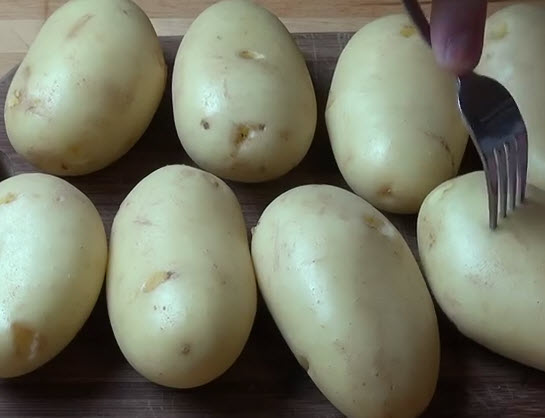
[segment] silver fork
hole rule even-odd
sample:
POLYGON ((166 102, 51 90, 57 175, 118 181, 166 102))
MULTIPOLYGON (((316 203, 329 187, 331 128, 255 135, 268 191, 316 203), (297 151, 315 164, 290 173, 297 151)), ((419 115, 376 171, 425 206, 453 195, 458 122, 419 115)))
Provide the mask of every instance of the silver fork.
MULTIPOLYGON (((504 218, 519 205, 524 202, 526 189, 528 158, 528 143, 526 126, 518 107, 510 93, 497 81, 471 72, 458 78, 458 104, 465 123, 482 162, 487 183, 489 207, 489 227, 494 230, 498 224, 498 215, 504 218)), ((427 43, 431 46, 430 25, 417 0, 403 0, 405 8, 427 43)))

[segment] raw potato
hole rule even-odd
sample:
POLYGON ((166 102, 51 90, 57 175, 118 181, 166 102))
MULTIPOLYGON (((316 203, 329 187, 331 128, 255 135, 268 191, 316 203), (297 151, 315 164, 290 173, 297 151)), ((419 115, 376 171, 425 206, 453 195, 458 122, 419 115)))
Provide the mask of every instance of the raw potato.
POLYGON ((497 230, 491 231, 488 226, 488 207, 486 183, 482 172, 475 172, 447 182, 431 193, 422 206, 418 221, 418 241, 420 253, 426 275, 435 297, 443 310, 463 334, 501 355, 538 369, 545 370, 545 285, 543 274, 543 257, 545 250, 545 192, 532 186, 527 189, 528 200, 523 207, 501 220, 497 230))
POLYGON ((310 147, 315 131, 317 116, 316 101, 312 82, 303 56, 287 30, 277 17, 258 5, 246 0, 226 0, 209 7, 194 21, 181 44, 175 62, 172 91, 175 123, 182 144, 189 156, 202 168, 224 178, 245 182, 259 182, 275 179, 285 174, 300 163, 310 147))
POLYGON ((151 23, 142 10, 129 0, 72 0, 51 15, 42 28, 16 73, 9 89, 5 107, 5 119, 8 136, 15 150, 42 171, 63 176, 87 174, 102 169, 121 157, 136 143, 148 126, 158 106, 165 88, 166 68, 162 51, 151 23))
POLYGON ((268 307, 282 334, 301 365, 324 394, 342 413, 351 417, 415 417, 425 409, 434 394, 439 368, 439 339, 436 317, 431 298, 414 257, 400 234, 388 220, 370 205, 352 193, 333 186, 301 186, 280 196, 266 209, 253 233, 252 253, 259 286, 268 307))
POLYGON ((390 212, 412 214, 417 212, 426 195, 438 185, 457 174, 467 142, 468 136, 456 104, 456 85, 453 77, 439 69, 430 49, 421 39, 417 31, 406 16, 393 15, 378 19, 362 28, 350 41, 342 53, 336 68, 326 110, 326 121, 335 158, 343 176, 352 189, 376 207, 390 212))
POLYGON ((247 341, 256 313, 257 291, 245 224, 238 201, 229 187, 215 176, 189 166, 168 166, 154 172, 140 182, 126 198, 115 218, 112 231, 110 260, 107 281, 107 298, 111 323, 118 343, 126 358, 136 370, 148 379, 161 385, 179 388, 190 388, 206 384, 221 375, 235 362, 247 341))
POLYGON ((545 190, 545 119, 542 114, 545 106, 545 86, 544 82, 545 68, 545 60, 542 55, 545 48, 545 6, 541 4, 518 4, 503 9, 491 16, 487 22, 484 47, 482 58, 476 71, 500 81, 512 94, 520 109, 527 126, 529 141, 529 167, 528 176, 529 182, 545 190))
POLYGON ((107 242, 103 223, 96 209, 86 196, 64 180, 44 174, 22 174, 0 182, 0 301, 0 378, 8 378, 30 373, 54 358, 71 342, 88 318, 98 298, 104 279, 107 260, 107 242))

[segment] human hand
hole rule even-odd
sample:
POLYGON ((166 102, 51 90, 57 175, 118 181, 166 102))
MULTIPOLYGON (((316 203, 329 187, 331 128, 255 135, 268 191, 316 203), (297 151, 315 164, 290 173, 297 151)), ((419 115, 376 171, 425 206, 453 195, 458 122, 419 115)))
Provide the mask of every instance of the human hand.
POLYGON ((487 0, 433 0, 431 18, 431 36, 433 48, 437 60, 441 66, 457 74, 462 74, 472 70, 478 64, 482 51, 487 5, 487 0))

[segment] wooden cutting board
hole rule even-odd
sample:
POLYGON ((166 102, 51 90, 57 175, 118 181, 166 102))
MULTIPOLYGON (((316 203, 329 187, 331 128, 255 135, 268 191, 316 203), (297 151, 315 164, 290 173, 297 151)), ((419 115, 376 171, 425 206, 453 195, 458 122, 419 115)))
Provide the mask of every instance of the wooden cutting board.
MULTIPOLYGON (((34 373, 12 380, 0 380, 0 417, 72 417, 77 414, 87 417, 193 417, 216 416, 247 417, 336 417, 341 416, 316 388, 291 354, 261 300, 253 332, 243 353, 234 366, 218 380, 202 388, 184 391, 164 388, 150 383, 136 373, 125 360, 117 346, 109 324, 104 296, 102 296, 91 317, 74 341, 55 359, 34 373)), ((441 374, 436 393, 425 417, 545 417, 545 374, 504 359, 467 340, 439 313, 442 348, 441 374)), ((265 184, 249 185, 230 183, 241 202, 249 229, 254 226, 265 207, 281 193, 300 184, 323 183, 346 187, 335 164, 329 145, 323 117, 325 103, 335 64, 342 49, 350 37, 348 33, 296 34, 295 38, 306 57, 315 85, 320 109, 317 133, 311 150, 301 165, 280 180, 265 184)), ((109 233, 113 218, 122 200, 141 179, 154 170, 168 164, 179 163, 192 164, 182 148, 175 131, 172 115, 170 89, 168 88, 155 118, 145 135, 127 155, 110 167, 94 174, 68 180, 87 194, 99 209, 109 233)), ((2 117, 0 124, 0 149, 10 158, 13 174, 36 171, 15 154, 8 141, 2 117)), ((401 231, 416 254, 415 216, 388 216, 401 231)), ((171 69, 180 38, 167 37, 161 39, 167 60, 171 69)), ((478 169, 478 161, 470 145, 461 171, 478 169)), ((0 81, 0 108, 3 108, 12 73, 0 81)))

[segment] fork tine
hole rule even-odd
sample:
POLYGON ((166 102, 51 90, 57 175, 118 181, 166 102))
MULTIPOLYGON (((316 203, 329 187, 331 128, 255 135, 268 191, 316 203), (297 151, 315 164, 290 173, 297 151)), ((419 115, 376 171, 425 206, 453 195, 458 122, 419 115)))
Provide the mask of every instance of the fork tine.
POLYGON ((514 211, 515 207, 517 203, 517 171, 518 161, 516 141, 512 139, 504 143, 504 148, 506 156, 507 161, 508 181, 508 205, 510 211, 514 211))
POLYGON ((497 148, 494 149, 494 153, 496 161, 497 167, 497 171, 499 190, 499 209, 501 217, 505 218, 507 213, 507 196, 508 192, 507 171, 507 166, 505 150, 503 144, 497 148))
POLYGON ((528 144, 527 133, 525 132, 516 136, 518 171, 517 193, 519 202, 522 203, 524 202, 526 193, 527 173, 528 159, 528 144))
POLYGON ((489 221, 490 229, 494 230, 497 226, 498 210, 498 182, 497 167, 495 155, 484 155, 484 153, 482 157, 483 161, 483 167, 485 171, 485 175, 487 183, 488 192, 489 212, 489 221))

